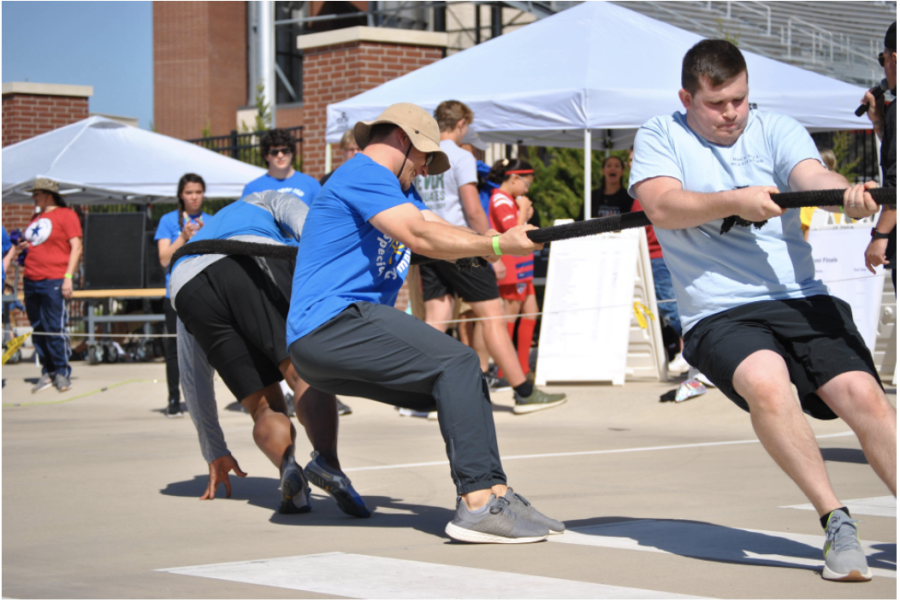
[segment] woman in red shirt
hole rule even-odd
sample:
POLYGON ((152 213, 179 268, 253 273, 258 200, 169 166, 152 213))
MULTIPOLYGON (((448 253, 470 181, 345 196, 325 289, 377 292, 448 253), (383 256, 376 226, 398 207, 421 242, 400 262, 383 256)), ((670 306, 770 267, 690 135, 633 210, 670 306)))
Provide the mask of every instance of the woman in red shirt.
MULTIPOLYGON (((502 260, 506 268, 506 275, 498 281, 500 295, 503 300, 508 329, 512 338, 517 317, 521 314, 518 332, 518 357, 523 371, 532 382, 535 378, 530 374, 529 355, 536 322, 535 316, 539 312, 533 282, 533 253, 523 257, 503 256, 502 260)), ((525 196, 534 180, 534 171, 531 165, 525 161, 517 159, 503 159, 495 163, 487 177, 488 180, 499 185, 490 196, 490 227, 501 233, 515 226, 528 223, 533 214, 532 202, 525 196)))
POLYGON ((36 205, 35 214, 25 232, 20 248, 28 251, 24 266, 24 298, 27 316, 35 332, 55 333, 51 335, 33 335, 33 340, 42 368, 42 374, 33 388, 32 393, 54 386, 61 392, 71 388, 71 368, 68 362, 70 351, 68 343, 66 301, 72 298, 72 277, 78 266, 82 250, 82 229, 79 217, 72 209, 67 208, 59 192, 58 183, 47 178, 37 178, 31 192, 36 205))

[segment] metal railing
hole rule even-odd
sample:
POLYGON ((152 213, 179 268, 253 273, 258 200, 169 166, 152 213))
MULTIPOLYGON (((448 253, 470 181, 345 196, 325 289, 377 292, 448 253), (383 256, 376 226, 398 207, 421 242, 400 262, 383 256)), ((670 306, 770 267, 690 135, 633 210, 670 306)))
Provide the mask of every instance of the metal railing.
MULTIPOLYGON (((265 131, 239 133, 237 130, 232 130, 230 134, 221 136, 214 136, 187 140, 187 141, 221 154, 227 155, 238 160, 265 168, 267 165, 261 153, 259 141, 265 131)), ((294 158, 294 168, 299 171, 302 166, 303 125, 294 127, 280 128, 291 134, 295 141, 294 158)))

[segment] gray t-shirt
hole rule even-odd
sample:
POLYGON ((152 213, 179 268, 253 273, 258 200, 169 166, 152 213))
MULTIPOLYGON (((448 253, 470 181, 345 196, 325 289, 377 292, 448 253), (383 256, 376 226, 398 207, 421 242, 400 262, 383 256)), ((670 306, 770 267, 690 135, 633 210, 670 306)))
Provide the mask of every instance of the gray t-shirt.
POLYGON ((472 154, 462 149, 452 140, 443 140, 440 144, 441 148, 448 156, 451 166, 449 170, 441 174, 416 177, 415 183, 416 189, 429 209, 452 225, 470 227, 460 198, 459 189, 463 184, 477 184, 477 173, 476 160, 472 154))

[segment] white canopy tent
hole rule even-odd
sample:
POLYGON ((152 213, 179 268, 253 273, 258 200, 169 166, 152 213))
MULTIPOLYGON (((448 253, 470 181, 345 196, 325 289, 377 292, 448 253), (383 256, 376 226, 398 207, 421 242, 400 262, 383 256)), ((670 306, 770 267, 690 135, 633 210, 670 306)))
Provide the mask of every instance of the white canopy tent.
MULTIPOLYGON (((397 102, 413 102, 431 112, 443 100, 457 99, 466 103, 476 113, 473 127, 486 142, 602 150, 629 147, 637 128, 653 116, 684 110, 678 99, 682 56, 703 37, 607 2, 587 2, 442 60, 345 101, 327 106, 327 142, 334 143, 358 121, 374 119, 385 107, 397 102)), ((864 92, 862 88, 744 51, 749 73, 750 99, 759 109, 790 115, 811 131, 866 129, 872 127, 865 117, 856 117, 853 112, 864 92)), ((590 161, 586 152, 585 204, 590 203, 590 161)))
POLYGON ((174 202, 179 178, 187 172, 197 173, 205 180, 207 198, 240 198, 245 184, 265 173, 263 169, 174 138, 129 126, 103 117, 95 116, 6 147, 2 149, 2 203, 32 203, 28 190, 36 177, 48 177, 60 183, 60 191, 69 202, 78 204, 174 202))

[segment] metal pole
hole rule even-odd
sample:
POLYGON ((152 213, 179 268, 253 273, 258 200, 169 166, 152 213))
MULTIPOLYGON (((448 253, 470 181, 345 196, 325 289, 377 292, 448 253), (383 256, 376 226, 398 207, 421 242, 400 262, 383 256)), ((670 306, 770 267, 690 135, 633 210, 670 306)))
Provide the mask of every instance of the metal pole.
POLYGON ((586 128, 584 142, 585 165, 584 202, 584 220, 591 219, 591 194, 592 188, 591 175, 591 152, 592 148, 591 139, 591 130, 586 128))
POLYGON ((276 110, 276 86, 274 62, 274 38, 275 30, 274 21, 275 3, 270 0, 263 0, 259 4, 257 39, 259 43, 257 54, 259 58, 259 77, 263 85, 263 92, 264 98, 270 109, 271 116, 270 127, 275 128, 277 123, 276 110))

